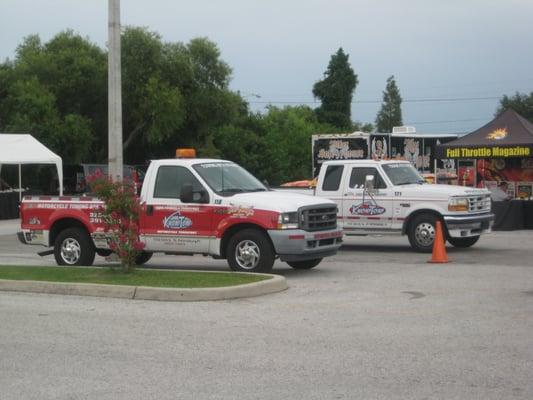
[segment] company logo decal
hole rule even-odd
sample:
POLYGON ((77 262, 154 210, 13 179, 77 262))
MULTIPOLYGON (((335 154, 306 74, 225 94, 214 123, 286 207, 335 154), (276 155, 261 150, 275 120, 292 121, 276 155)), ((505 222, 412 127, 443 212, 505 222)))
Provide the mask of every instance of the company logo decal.
POLYGON ((230 217, 241 218, 252 217, 255 213, 253 207, 241 206, 236 206, 232 205, 227 208, 215 208, 214 213, 222 215, 229 215, 230 217))
POLYGON ((182 229, 191 227, 193 225, 192 220, 182 215, 181 216, 179 211, 174 212, 174 213, 163 219, 163 226, 168 229, 182 229))
POLYGON ((254 211, 253 207, 237 206, 233 206, 228 209, 228 214, 229 214, 234 217, 240 218, 244 218, 253 216, 254 215, 254 211))
POLYGON ((508 133, 506 128, 498 128, 500 129, 496 129, 488 134, 487 133, 486 139, 495 140, 500 140, 505 138, 506 136, 507 138, 508 133))
POLYGON ((376 204, 363 203, 358 205, 353 205, 349 210, 351 214, 356 215, 371 216, 383 214, 386 210, 386 209, 376 204))

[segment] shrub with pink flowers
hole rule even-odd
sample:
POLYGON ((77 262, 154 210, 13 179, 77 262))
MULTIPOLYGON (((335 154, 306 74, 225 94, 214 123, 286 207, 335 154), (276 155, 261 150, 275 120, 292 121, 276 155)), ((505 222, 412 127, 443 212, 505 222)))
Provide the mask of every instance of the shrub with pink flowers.
POLYGON ((132 272, 135 268, 136 264, 136 260, 144 248, 144 244, 139 239, 139 220, 141 208, 135 189, 135 184, 130 181, 114 182, 108 177, 98 172, 88 178, 87 182, 90 187, 92 192, 98 196, 105 204, 100 210, 104 223, 104 227, 109 239, 109 248, 119 257, 123 272, 132 272))

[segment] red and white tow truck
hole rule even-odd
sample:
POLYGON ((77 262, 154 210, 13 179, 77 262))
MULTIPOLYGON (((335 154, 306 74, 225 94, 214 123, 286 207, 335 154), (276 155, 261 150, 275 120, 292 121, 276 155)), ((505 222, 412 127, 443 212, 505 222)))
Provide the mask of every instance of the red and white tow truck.
MULTIPOLYGON (((342 242, 343 231, 337 227, 337 204, 331 200, 292 193, 284 193, 270 190, 244 169, 233 162, 214 159, 170 159, 152 161, 145 176, 140 196, 142 211, 140 219, 140 239, 146 245, 138 260, 139 264, 148 261, 153 253, 179 254, 200 254, 226 259, 231 269, 236 271, 263 272, 271 271, 276 257, 297 269, 309 269, 319 264, 322 258, 336 254, 342 242)), ((103 204, 99 199, 88 196, 73 197, 25 196, 21 204, 21 232, 17 235, 23 243, 54 248, 39 254, 54 254, 58 265, 92 265, 96 254, 104 256, 111 254, 100 211, 103 204)))

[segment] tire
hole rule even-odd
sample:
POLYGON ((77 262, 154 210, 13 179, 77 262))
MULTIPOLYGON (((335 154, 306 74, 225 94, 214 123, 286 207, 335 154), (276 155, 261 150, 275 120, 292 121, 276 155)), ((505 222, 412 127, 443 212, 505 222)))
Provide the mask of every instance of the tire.
POLYGON ((322 258, 316 258, 318 259, 313 259, 301 261, 295 261, 287 262, 288 265, 295 269, 306 270, 311 269, 318 265, 322 260, 322 258))
POLYGON ((275 258, 275 252, 267 236, 261 231, 254 229, 245 229, 238 232, 229 239, 226 253, 229 266, 233 271, 246 272, 271 272, 275 258))
POLYGON ((473 246, 479 240, 480 236, 471 236, 473 237, 455 238, 450 237, 446 240, 455 247, 462 248, 467 248, 473 246))
POLYGON ((431 253, 432 251, 436 230, 435 228, 437 217, 431 214, 421 214, 417 216, 410 222, 408 230, 408 236, 411 247, 417 252, 426 253, 431 253))
POLYGON ((83 266, 89 266, 93 264, 96 252, 91 238, 85 229, 78 227, 72 227, 61 231, 57 237, 54 244, 54 253, 55 259, 58 265, 83 266))
POLYGON ((135 262, 135 264, 138 266, 142 265, 149 261, 152 257, 153 253, 149 252, 142 252, 136 257, 135 262))

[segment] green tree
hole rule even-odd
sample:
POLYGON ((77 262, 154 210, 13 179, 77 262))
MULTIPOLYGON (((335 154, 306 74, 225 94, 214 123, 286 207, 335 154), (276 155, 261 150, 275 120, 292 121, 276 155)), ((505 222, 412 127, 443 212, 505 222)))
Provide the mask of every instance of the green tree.
POLYGON ((402 100, 394 76, 390 76, 387 80, 386 88, 383 94, 383 99, 381 108, 376 117, 376 127, 378 132, 392 132, 392 128, 395 126, 403 126, 401 106, 402 100))
POLYGON ((206 38, 197 38, 192 40, 187 44, 186 49, 193 72, 193 78, 186 93, 188 100, 187 106, 188 116, 185 126, 186 132, 194 132, 194 138, 191 144, 199 148, 200 154, 204 153, 210 148, 210 144, 214 139, 214 134, 220 127, 228 124, 239 118, 242 111, 247 113, 247 109, 243 105, 244 101, 238 93, 230 91, 228 87, 231 77, 232 70, 228 64, 220 59, 220 52, 217 46, 206 38))
MULTIPOLYGON (((214 145, 214 136, 217 130, 248 113, 242 98, 228 88, 232 69, 223 61, 217 45, 205 38, 196 38, 185 44, 179 42, 165 43, 159 35, 144 28, 128 27, 122 34, 123 123, 124 159, 130 163, 140 163, 150 158, 172 156, 177 146, 195 146, 203 155, 218 155, 219 151, 214 145)), ((107 158, 107 53, 86 39, 70 30, 58 34, 44 44, 37 35, 28 36, 17 49, 15 59, 0 64, 0 128, 4 130, 30 132, 63 157, 66 163, 93 162, 104 162, 107 158)))
POLYGON ((242 165, 259 178, 268 180, 270 184, 275 185, 289 181, 310 178, 312 174, 311 167, 311 136, 316 133, 333 132, 337 130, 330 125, 319 122, 314 110, 307 106, 285 107, 281 108, 270 106, 265 114, 253 114, 248 117, 243 117, 239 124, 228 125, 219 131, 216 137, 216 145, 221 151, 221 155, 242 165))
POLYGON ((533 123, 533 92, 530 92, 530 94, 516 92, 512 97, 505 95, 500 99, 500 103, 498 108, 496 112, 496 116, 499 115, 509 108, 512 109, 519 114, 533 123))
POLYGON ((228 87, 231 76, 231 69, 220 57, 220 52, 216 44, 205 38, 196 38, 185 44, 177 42, 169 43, 163 42, 160 35, 145 28, 129 27, 124 32, 122 40, 123 88, 123 115, 125 159, 129 162, 141 162, 148 158, 172 156, 176 147, 191 146, 197 148, 199 154, 205 156, 216 156, 220 153, 214 144, 214 135, 217 130, 233 121, 237 117, 244 101, 238 94, 230 91, 228 87))
POLYGON ((355 131, 360 131, 369 133, 373 132, 374 128, 374 125, 371 123, 363 123, 358 121, 354 121, 352 126, 352 130, 355 131))
POLYGON ((313 95, 321 101, 321 106, 316 109, 317 116, 321 122, 328 123, 338 128, 349 129, 352 127, 351 116, 351 105, 353 94, 358 83, 358 79, 349 62, 349 55, 345 54, 341 47, 336 53, 332 55, 323 79, 315 83, 313 87, 313 95))
POLYGON ((159 34, 149 31, 145 28, 127 27, 122 35, 122 68, 123 102, 123 141, 124 157, 127 162, 140 162, 146 158, 152 148, 156 147, 177 133, 183 125, 186 113, 183 95, 176 82, 170 81, 164 73, 164 68, 172 68, 171 62, 167 61, 163 43, 159 34))
POLYGON ((86 39, 68 30, 59 34, 43 45, 37 35, 28 36, 17 49, 15 59, 4 63, 0 69, 0 92, 1 128, 6 131, 31 133, 57 153, 61 155, 66 163, 77 163, 85 160, 90 161, 100 146, 96 146, 98 134, 106 125, 106 58, 104 52, 86 39))
POLYGON ((25 81, 20 80, 14 83, 10 88, 8 99, 2 107, 7 116, 4 122, 5 130, 12 132, 30 132, 39 140, 46 144, 53 150, 63 155, 64 163, 78 163, 86 156, 87 150, 90 146, 92 141, 90 120, 78 114, 72 114, 60 115, 56 107, 56 97, 34 77, 25 81))
POLYGON ((254 114, 242 113, 241 117, 233 122, 218 129, 214 135, 214 145, 219 151, 218 156, 238 163, 251 172, 257 177, 262 180, 266 179, 270 181, 270 172, 265 170, 265 166, 269 164, 267 144, 265 138, 265 131, 262 125, 263 115, 258 113, 254 114))

